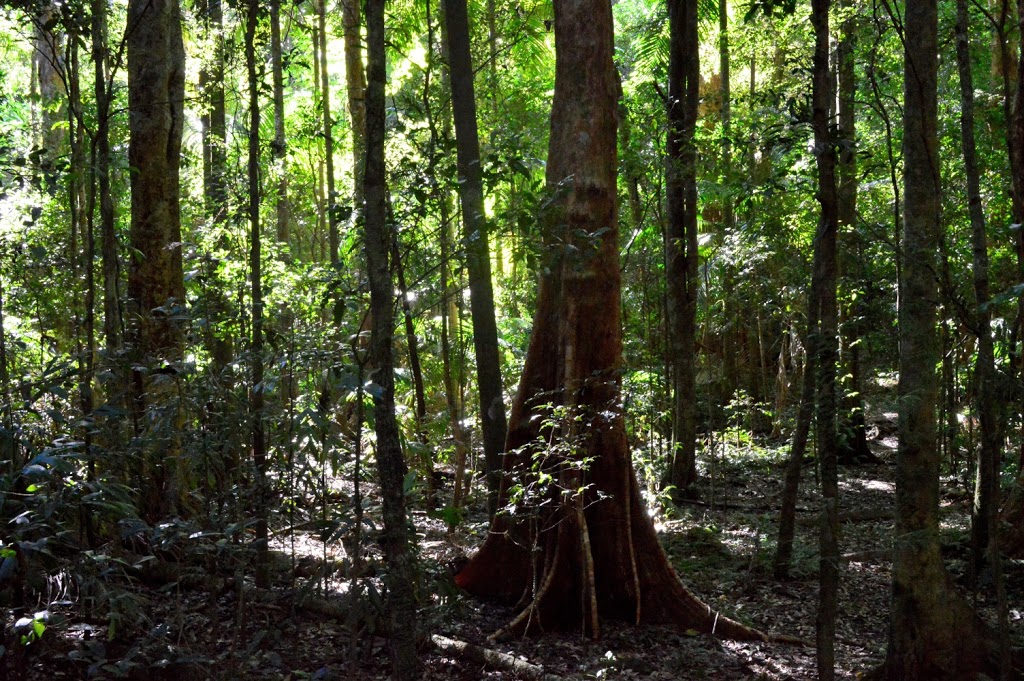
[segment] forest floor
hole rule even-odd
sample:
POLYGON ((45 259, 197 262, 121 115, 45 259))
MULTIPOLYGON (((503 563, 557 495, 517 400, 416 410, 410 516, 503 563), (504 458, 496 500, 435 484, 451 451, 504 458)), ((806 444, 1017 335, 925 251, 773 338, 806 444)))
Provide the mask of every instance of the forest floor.
MULTIPOLYGON (((377 581, 372 572, 357 581, 335 574, 322 581, 322 567, 343 559, 342 547, 326 551, 314 535, 277 535, 275 585, 270 592, 256 591, 241 578, 223 578, 224 566, 207 564, 207 575, 182 567, 171 577, 144 571, 107 592, 108 608, 117 617, 90 617, 88 599, 69 596, 53 599, 51 625, 40 639, 7 658, 0 679, 126 678, 185 681, 205 679, 314 679, 321 681, 384 679, 388 676, 386 639, 379 635, 377 581)), ((661 541, 687 587, 715 609, 766 631, 813 641, 817 600, 816 488, 813 465, 805 466, 791 579, 781 583, 770 577, 782 471, 780 459, 758 455, 744 456, 740 445, 731 457, 721 457, 703 484, 703 501, 676 508, 669 519, 657 520, 661 541)), ((730 642, 675 629, 606 622, 600 640, 588 641, 576 634, 556 634, 492 643, 486 637, 511 619, 512 611, 461 596, 450 580, 452 568, 479 544, 487 526, 476 516, 449 534, 440 520, 417 512, 421 557, 434 602, 423 610, 425 622, 435 633, 500 651, 542 667, 546 673, 569 679, 816 679, 814 648, 791 645, 730 642)), ((837 651, 838 678, 851 679, 881 663, 885 647, 890 584, 889 546, 893 504, 894 414, 875 417, 872 447, 882 463, 841 468, 842 539, 843 565, 837 651)), ((943 480, 942 539, 951 549, 946 561, 955 581, 963 587, 969 519, 968 496, 959 482, 943 480)), ((488 667, 425 645, 423 679, 456 680, 525 678, 518 673, 488 667)), ((1024 561, 1006 561, 1011 627, 1020 646, 1024 605, 1024 561)), ((992 588, 970 595, 987 620, 994 622, 992 588)))

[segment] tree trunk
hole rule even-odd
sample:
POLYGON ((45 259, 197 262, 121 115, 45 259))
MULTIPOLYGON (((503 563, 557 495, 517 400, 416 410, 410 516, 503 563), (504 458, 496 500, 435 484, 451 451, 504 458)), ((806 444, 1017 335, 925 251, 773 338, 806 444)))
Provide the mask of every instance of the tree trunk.
POLYGON ((447 218, 446 196, 442 194, 439 198, 442 217, 440 231, 440 272, 442 297, 440 338, 443 380, 446 404, 455 454, 454 464, 455 472, 453 487, 452 507, 457 510, 461 508, 464 500, 463 488, 470 486, 466 478, 468 435, 464 430, 461 423, 462 415, 459 392, 455 385, 451 344, 452 332, 457 326, 457 322, 453 318, 457 310, 452 302, 452 296, 457 295, 458 289, 451 287, 449 267, 451 247, 450 222, 447 218))
POLYGON ((273 166, 277 181, 276 210, 276 240, 283 245, 288 245, 290 238, 290 210, 288 198, 287 144, 285 136, 282 44, 280 22, 280 0, 270 0, 271 42, 271 51, 274 112, 274 140, 271 146, 274 160, 273 166))
POLYGON ((999 425, 997 385, 999 381, 994 358, 994 344, 991 332, 991 313, 988 307, 989 295, 989 262, 985 218, 983 211, 974 132, 974 93, 969 40, 969 14, 967 0, 957 0, 956 47, 961 94, 961 130, 972 237, 972 253, 975 302, 974 323, 978 346, 975 368, 977 409, 981 431, 981 444, 977 454, 978 465, 972 523, 972 545, 974 573, 978 574, 986 557, 992 569, 996 588, 999 623, 1000 678, 1009 679, 1009 650, 1007 612, 998 527, 999 479, 1002 440, 999 425))
POLYGON ((106 350, 111 355, 122 346, 122 321, 119 286, 120 267, 118 253, 119 247, 116 231, 113 199, 111 194, 110 171, 111 155, 109 137, 110 100, 107 67, 107 20, 106 3, 102 0, 92 0, 92 55, 94 63, 94 91, 96 111, 96 128, 94 140, 94 171, 98 186, 94 191, 98 191, 100 222, 100 232, 102 244, 103 303, 104 316, 103 329, 106 350))
MULTIPOLYGON (((316 233, 311 240, 310 252, 312 257, 324 260, 327 251, 328 231, 328 200, 325 187, 325 162, 324 158, 318 158, 316 164, 316 198, 317 226, 316 233)), ((310 31, 311 35, 314 90, 315 96, 323 99, 323 95, 327 82, 321 70, 320 47, 323 37, 317 24, 311 27, 310 31)))
POLYGON ((835 146, 831 135, 830 106, 835 100, 829 58, 829 0, 812 0, 812 20, 815 38, 812 81, 812 120, 817 171, 818 199, 821 207, 814 254, 814 272, 819 275, 820 319, 817 362, 817 383, 816 438, 823 500, 819 533, 819 604, 816 625, 818 679, 829 681, 834 677, 835 623, 838 605, 839 559, 838 536, 838 446, 836 376, 838 353, 838 321, 836 251, 838 220, 838 201, 835 172, 835 146))
MULTIPOLYGON (((425 387, 413 314, 409 298, 409 290, 406 280, 399 236, 397 230, 391 229, 391 240, 392 270, 395 275, 400 298, 410 367, 412 373, 415 405, 414 412, 414 424, 417 443, 409 445, 414 464, 426 483, 426 502, 428 508, 433 509, 436 505, 436 483, 434 475, 434 456, 430 447, 425 427, 426 415, 425 387)), ((390 216, 391 210, 390 203, 387 208, 390 216)))
MULTIPOLYGON (((1015 94, 1010 109, 1008 136, 1012 182, 1012 220, 1018 227, 1015 232, 1016 237, 1018 276, 1019 280, 1024 281, 1024 226, 1024 180, 1024 0, 1017 0, 1017 13, 1020 62, 1016 70, 1015 94)), ((1002 513, 1002 518, 1006 531, 1004 540, 1007 553, 1018 557, 1024 555, 1024 437, 1019 436, 1018 463, 1018 472, 1013 491, 1002 513)), ((1017 316, 1010 338, 1010 348, 1018 347, 1024 334, 1024 292, 1018 297, 1017 316)), ((1011 358, 1011 375, 1020 379, 1024 374, 1024 352, 1015 351, 1011 358)), ((1024 433, 1024 419, 1019 425, 1024 433)))
MULTIPOLYGON (((722 172, 723 182, 728 186, 732 179, 731 83, 730 83, 731 74, 728 23, 728 0, 719 0, 719 54, 721 85, 720 94, 721 98, 722 150, 722 172)), ((724 199, 723 208, 723 234, 730 234, 734 227, 734 210, 732 196, 727 194, 724 199)))
MULTIPOLYGON (((81 307, 76 302, 73 307, 75 353, 77 357, 78 391, 83 425, 93 420, 94 398, 93 385, 96 353, 95 336, 94 218, 96 157, 94 143, 91 147, 87 162, 81 91, 80 42, 72 39, 68 45, 66 54, 67 70, 65 76, 68 87, 67 115, 71 168, 90 168, 87 172, 66 172, 71 237, 68 260, 71 264, 72 282, 85 281, 81 307), (77 243, 80 234, 82 244, 77 243)), ((96 547, 94 513, 85 505, 80 505, 79 516, 87 546, 96 547)), ((81 435, 85 452, 93 452, 93 428, 85 426, 81 435)), ((96 479, 96 459, 90 456, 86 460, 86 479, 91 483, 96 479)))
POLYGON ((497 515, 483 547, 456 577, 456 582, 471 593, 519 604, 523 608, 507 630, 533 632, 556 628, 576 628, 595 638, 600 632, 600 616, 634 621, 670 623, 739 638, 760 638, 759 634, 710 610, 683 587, 661 548, 643 504, 632 465, 619 401, 621 377, 620 281, 616 212, 616 83, 613 62, 612 16, 609 0, 555 0, 556 74, 547 170, 547 184, 554 197, 542 224, 551 259, 541 278, 533 330, 520 385, 512 408, 501 500, 516 511, 497 515))
POLYGON ((940 465, 935 414, 938 386, 935 368, 940 361, 936 329, 940 199, 941 193, 937 132, 937 4, 935 0, 911 0, 905 9, 904 166, 904 228, 902 242, 904 268, 899 299, 900 362, 898 395, 899 413, 899 440, 896 469, 896 522, 892 576, 893 580, 888 649, 882 672, 886 679, 907 681, 975 678, 985 655, 979 637, 979 625, 966 602, 954 591, 940 557, 938 514, 940 465))
POLYGON ((203 154, 204 160, 204 193, 207 212, 215 226, 226 220, 228 213, 226 179, 226 125, 224 81, 223 16, 222 0, 206 0, 206 25, 212 44, 211 52, 200 73, 200 91, 206 99, 201 120, 203 154))
POLYGON ((247 161, 248 199, 247 211, 250 230, 250 253, 252 324, 251 352, 252 374, 249 390, 249 414, 251 421, 252 453, 256 476, 254 543, 256 554, 256 586, 267 589, 270 584, 267 516, 270 501, 267 477, 267 448, 264 425, 263 307, 260 216, 260 113, 259 94, 260 85, 256 61, 256 31, 259 14, 259 0, 248 0, 246 11, 245 36, 245 58, 247 67, 250 123, 248 134, 248 157, 247 161))
MULTIPOLYGON (((856 20, 851 17, 844 20, 836 55, 838 78, 838 117, 837 198, 838 238, 843 239, 841 262, 845 265, 843 274, 849 288, 855 291, 861 286, 860 259, 860 235, 856 225, 858 191, 855 114, 856 79, 855 70, 856 20)), ((868 447, 863 395, 863 375, 860 338, 862 309, 861 296, 857 296, 846 306, 842 337, 843 373, 848 377, 842 401, 843 409, 840 444, 840 460, 851 463, 872 461, 874 457, 868 447)), ((851 0, 844 0, 840 5, 849 12, 851 0)))
POLYGON ((673 442, 669 483, 676 487, 680 496, 687 496, 696 478, 696 358, 695 345, 698 278, 696 152, 694 140, 699 101, 699 52, 696 0, 669 0, 670 50, 668 93, 667 99, 669 127, 666 154, 666 194, 667 220, 666 269, 670 334, 674 362, 672 438, 673 442))
POLYGON ((330 79, 327 56, 328 36, 326 28, 326 0, 317 0, 317 18, 320 36, 318 60, 320 67, 322 116, 325 147, 326 183, 327 197, 326 217, 328 224, 328 245, 331 265, 338 265, 340 239, 338 223, 339 211, 335 189, 333 119, 331 115, 330 94, 330 79))
POLYGON ((383 530, 380 541, 388 568, 384 578, 391 635, 389 640, 394 678, 404 681, 419 677, 415 645, 416 621, 416 602, 414 590, 415 564, 410 542, 404 490, 406 463, 402 452, 395 412, 394 365, 392 343, 394 320, 393 286, 388 259, 390 241, 386 215, 386 181, 384 151, 385 133, 385 41, 384 0, 366 0, 366 15, 368 55, 368 84, 366 100, 366 163, 364 176, 366 205, 365 222, 365 245, 373 324, 371 333, 369 366, 373 367, 371 377, 376 387, 373 392, 376 436, 376 454, 382 504, 383 530))
MULTIPOLYGON (((184 298, 179 200, 179 169, 182 132, 185 68, 180 11, 176 0, 131 0, 128 10, 127 46, 130 132, 129 159, 131 182, 131 244, 133 251, 129 276, 129 306, 136 366, 154 368, 173 376, 176 372, 174 364, 182 359, 184 336, 177 320, 184 298)), ((134 375, 137 423, 143 412, 150 411, 150 430, 141 479, 144 484, 139 512, 152 520, 183 509, 185 494, 184 466, 178 434, 180 411, 169 380, 153 380, 151 373, 136 368, 134 375)))
POLYGON ((353 169, 354 224, 358 223, 359 216, 362 215, 364 201, 363 190, 363 175, 365 163, 365 101, 366 81, 361 52, 361 38, 360 33, 361 13, 359 0, 341 0, 342 10, 348 104, 353 148, 353 169))
POLYGON ((66 151, 66 134, 61 125, 67 120, 67 92, 64 81, 68 67, 63 58, 65 37, 60 29, 59 14, 61 10, 56 4, 44 4, 39 8, 40 14, 34 21, 32 44, 32 65, 39 97, 38 112, 39 133, 35 142, 40 149, 39 162, 47 192, 52 196, 57 190, 58 173, 57 163, 62 153, 66 151))
POLYGON ((988 263, 986 224, 982 203, 974 130, 974 100, 973 77, 970 57, 968 5, 966 0, 957 0, 956 46, 961 98, 961 138, 967 189, 967 203, 971 224, 975 305, 972 327, 978 340, 978 350, 975 365, 975 396, 981 431, 981 444, 977 454, 977 470, 975 500, 972 518, 972 549, 975 568, 979 569, 989 548, 989 539, 998 502, 997 470, 1000 453, 1000 437, 998 431, 997 406, 998 392, 991 327, 991 314, 987 305, 989 298, 988 263))
POLYGON ((494 516, 501 476, 501 456, 504 449, 507 430, 491 274, 490 253, 484 204, 481 164, 466 0, 443 0, 447 34, 453 115, 455 126, 459 181, 458 187, 464 226, 463 235, 469 281, 474 347, 476 359, 480 413, 483 437, 485 469, 488 491, 488 513, 494 516))

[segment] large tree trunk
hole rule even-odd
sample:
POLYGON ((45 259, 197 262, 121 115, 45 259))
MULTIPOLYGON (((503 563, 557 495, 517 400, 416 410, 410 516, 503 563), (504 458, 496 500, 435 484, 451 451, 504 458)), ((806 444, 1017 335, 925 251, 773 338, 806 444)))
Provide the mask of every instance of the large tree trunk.
MULTIPOLYGON (((185 60, 181 29, 181 18, 177 0, 132 0, 128 7, 127 44, 129 101, 132 253, 128 293, 136 366, 153 367, 174 373, 173 365, 182 358, 184 339, 176 308, 184 304, 179 197, 179 168, 183 118, 185 60)), ((181 415, 169 380, 153 380, 150 373, 137 369, 134 373, 137 424, 148 409, 150 429, 141 478, 144 484, 139 512, 152 520, 183 509, 184 461, 177 432, 181 415)))
MULTIPOLYGON (((1015 93, 1011 106, 1007 107, 1010 111, 1008 133, 1012 190, 1013 224, 1024 225, 1024 0, 1017 0, 1017 13, 1020 62, 1016 71, 1015 93)), ((1004 540, 1006 552, 1010 555, 1024 556, 1024 438, 1019 438, 1020 444, 1018 454, 1018 476, 1012 493, 1002 514, 1002 520, 1006 529, 1004 540)), ((1011 333, 1010 348, 1017 348, 1024 333, 1024 293, 1018 297, 1017 320, 1011 333)), ((1015 231, 1016 236, 1018 275, 1024 281, 1024 228, 1015 231)), ((1024 352, 1016 352, 1012 358, 1011 374, 1019 378, 1024 376, 1024 352)), ((1024 419, 1019 425, 1024 433, 1024 419)))
POLYGON ((696 481, 696 356, 695 348, 698 271, 696 153, 694 139, 699 103, 699 47, 697 27, 697 0, 669 0, 670 50, 668 93, 668 112, 669 128, 667 144, 666 189, 667 223, 666 266, 669 327, 674 361, 672 438, 673 442, 669 480, 682 497, 688 495, 690 486, 696 481))
POLYGON ((621 363, 620 282, 616 212, 616 82, 612 58, 612 20, 609 0, 555 0, 556 76, 546 181, 554 197, 543 226, 551 260, 541 279, 532 337, 510 421, 502 499, 516 510, 498 515, 482 548, 456 577, 457 583, 472 593, 518 604, 524 608, 508 629, 533 632, 555 628, 579 628, 592 637, 600 634, 600 616, 640 622, 673 623, 703 631, 741 638, 759 638, 759 634, 712 611, 684 588, 663 553, 643 504, 631 462, 620 402, 621 363))
POLYGON ((938 517, 940 459, 937 444, 936 403, 939 384, 935 369, 940 359, 936 328, 940 193, 941 189, 937 133, 937 4, 935 0, 910 0, 905 11, 904 165, 905 169, 905 212, 902 245, 904 268, 899 299, 900 373, 898 392, 899 416, 899 443, 896 468, 896 520, 892 577, 892 602, 887 655, 882 670, 886 679, 905 681, 975 678, 985 656, 976 619, 966 602, 953 589, 940 557, 938 517))
POLYGON ((416 608, 414 585, 416 570, 411 545, 403 484, 407 469, 401 446, 395 410, 394 362, 392 345, 394 324, 394 291, 388 259, 391 241, 386 218, 386 181, 384 151, 385 133, 385 67, 384 0, 366 0, 366 15, 368 55, 368 84, 366 100, 366 164, 364 174, 366 206, 365 219, 365 247, 373 324, 371 333, 369 366, 373 367, 371 378, 378 389, 373 392, 377 466, 382 500, 383 529, 381 543, 387 566, 384 581, 388 594, 387 606, 390 623, 390 647, 394 678, 404 681, 418 678, 418 663, 415 650, 416 608))
POLYGON ((488 511, 491 516, 496 511, 501 474, 501 455, 504 450, 507 431, 491 275, 490 253, 485 215, 481 164, 466 0, 444 0, 444 16, 447 32, 453 115, 455 125, 459 181, 458 186, 464 226, 464 243, 469 282, 474 344, 488 496, 488 511))

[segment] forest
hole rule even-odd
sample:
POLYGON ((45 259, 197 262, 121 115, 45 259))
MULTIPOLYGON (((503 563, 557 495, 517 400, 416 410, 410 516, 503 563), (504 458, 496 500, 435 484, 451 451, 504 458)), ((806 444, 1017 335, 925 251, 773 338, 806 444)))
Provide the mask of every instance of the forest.
POLYGON ((837 679, 914 680, 1024 679, 1024 0, 333 0, 1 0, 0 48, 0 679, 396 679, 837 679))

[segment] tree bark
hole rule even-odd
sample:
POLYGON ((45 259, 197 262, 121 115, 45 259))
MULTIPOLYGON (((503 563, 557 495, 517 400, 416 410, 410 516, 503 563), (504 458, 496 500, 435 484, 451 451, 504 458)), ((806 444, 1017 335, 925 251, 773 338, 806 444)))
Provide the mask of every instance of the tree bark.
POLYGON ((609 0, 555 0, 556 73, 546 180, 554 198, 541 223, 550 260, 541 277, 532 335, 517 395, 512 407, 501 502, 515 508, 513 513, 499 513, 483 546, 456 578, 457 584, 474 594, 519 604, 523 609, 505 631, 535 632, 555 628, 576 628, 593 637, 599 636, 601 616, 633 621, 670 623, 736 638, 761 638, 759 633, 713 612, 683 587, 660 547, 654 529, 642 503, 629 452, 620 404, 621 365, 620 282, 616 211, 616 82, 613 62, 612 16, 609 0))
POLYGON ((62 9, 56 4, 44 4, 39 8, 40 14, 34 21, 32 63, 39 100, 38 111, 38 137, 35 141, 41 151, 39 163, 44 178, 47 192, 52 196, 57 190, 58 173, 56 164, 62 153, 66 151, 66 135, 60 124, 67 120, 67 98, 69 94, 65 86, 65 79, 68 68, 63 56, 65 36, 60 29, 61 25, 56 19, 62 9))
POLYGON ((819 531, 819 601, 816 625, 818 679, 829 681, 835 677, 835 623, 838 606, 839 558, 838 535, 838 445, 836 375, 838 355, 838 320, 836 251, 838 224, 838 200, 835 170, 835 145, 831 133, 830 108, 835 99, 830 65, 829 0, 812 0, 812 21, 815 39, 812 81, 812 122, 817 171, 818 197, 821 209, 815 242, 814 273, 819 274, 820 322, 817 350, 816 418, 817 448, 823 498, 819 531))
POLYGON ((285 136, 283 68, 282 43, 280 21, 280 0, 270 0, 272 81, 274 114, 274 140, 272 146, 276 179, 276 237, 279 244, 288 245, 290 238, 290 210, 288 194, 287 144, 285 136))
POLYGON ((892 575, 892 597, 888 649, 882 672, 886 679, 907 681, 973 678, 981 670, 984 651, 979 638, 979 624, 965 601, 954 591, 941 560, 938 526, 939 457, 935 411, 939 383, 934 369, 940 361, 937 332, 939 217, 941 191, 937 131, 937 2, 933 0, 910 0, 905 8, 904 165, 904 226, 902 242, 904 268, 899 299, 900 372, 898 391, 899 417, 899 442, 896 467, 896 526, 892 575))
POLYGON ((92 0, 92 54, 94 65, 94 91, 96 111, 96 128, 93 147, 95 156, 94 171, 98 186, 101 243, 102 243, 103 304, 104 315, 103 332, 107 351, 111 354, 120 348, 122 343, 122 319, 119 286, 120 266, 118 254, 119 245, 116 233, 114 206, 111 192, 110 173, 111 156, 109 134, 110 100, 107 66, 107 18, 106 3, 102 0, 92 0))
POLYGON ((363 175, 365 163, 365 102, 366 80, 362 59, 360 30, 361 20, 360 0, 341 0, 345 57, 348 106, 352 136, 353 156, 353 171, 354 224, 358 223, 359 216, 362 215, 364 201, 363 190, 363 175))
MULTIPOLYGON (((136 367, 152 367, 174 375, 174 364, 182 359, 184 337, 178 320, 184 299, 179 198, 179 171, 183 118, 185 60, 181 29, 181 18, 177 0, 132 0, 128 6, 127 47, 129 102, 129 164, 131 171, 131 243, 133 251, 129 275, 129 307, 136 367)), ((145 410, 153 412, 152 429, 144 457, 141 514, 152 520, 183 509, 184 466, 177 431, 180 412, 166 375, 155 381, 150 373, 136 368, 134 375, 137 424, 145 410)))
POLYGON ((250 230, 250 266, 252 320, 251 327, 251 382, 249 388, 249 414, 251 421, 252 453, 256 476, 254 543, 256 554, 255 580, 257 587, 266 588, 270 586, 268 531, 267 525, 269 497, 267 478, 267 447, 264 425, 263 299, 262 282, 262 257, 260 219, 260 108, 259 97, 260 83, 257 70, 255 40, 260 7, 259 0, 248 0, 246 10, 245 35, 245 56, 248 80, 249 117, 247 172, 248 188, 247 214, 250 230))
POLYGON ((981 445, 978 450, 975 499, 972 518, 972 557, 976 575, 987 558, 992 569, 996 588, 999 623, 1000 678, 1009 679, 1009 650, 1007 612, 998 527, 999 477, 1002 441, 998 408, 998 376, 995 364, 989 300, 989 265, 985 217, 983 211, 974 130, 974 93, 969 40, 969 14, 967 0, 957 0, 956 49, 961 95, 961 131, 972 238, 973 281, 975 298, 974 323, 978 346, 975 368, 977 409, 981 431, 981 445))
POLYGON ((384 577, 391 634, 389 641, 394 678, 405 681, 419 677, 415 646, 416 602, 414 591, 415 564, 410 542, 404 490, 406 463, 402 452, 395 412, 394 363, 392 343, 394 324, 393 286, 388 259, 390 241, 386 215, 386 180, 384 156, 385 128, 385 41, 384 0, 366 0, 366 15, 368 55, 368 83, 366 101, 366 163, 364 175, 366 205, 365 222, 365 246, 373 323, 370 344, 370 365, 372 369, 377 468, 382 499, 383 529, 381 543, 388 569, 384 577))
MULTIPOLYGON (((861 237, 856 225, 858 197, 856 119, 855 113, 857 84, 855 71, 856 19, 852 16, 845 19, 841 28, 842 34, 836 52, 838 78, 837 203, 838 237, 842 242, 840 261, 844 265, 842 274, 849 288, 855 291, 861 286, 861 237)), ((858 295, 847 304, 841 338, 843 345, 842 354, 843 374, 849 377, 842 400, 843 414, 840 429, 840 461, 852 463, 871 461, 875 459, 868 447, 863 395, 863 372, 860 340, 862 332, 861 318, 863 314, 862 296, 858 295)), ((843 0, 840 7, 852 12, 850 0, 843 0)))
POLYGON ((320 37, 319 52, 316 56, 320 64, 322 119, 325 147, 326 183, 327 196, 326 216, 328 224, 328 243, 330 263, 336 267, 339 263, 339 252, 340 239, 338 222, 339 210, 335 186, 333 120, 331 113, 330 94, 330 77, 328 69, 327 51, 328 37, 326 26, 326 0, 317 0, 317 18, 320 37))
POLYGON ((981 430, 980 447, 977 454, 977 469, 975 499, 972 517, 972 548, 975 567, 980 569, 989 546, 989 539, 998 502, 997 474, 1001 439, 998 432, 997 406, 998 392, 991 327, 991 314, 988 307, 989 291, 986 221, 983 210, 974 131, 974 99, 973 78, 970 55, 968 6, 966 0, 957 0, 956 48, 961 98, 961 139, 967 190, 967 205, 971 223, 973 276, 975 300, 973 330, 978 340, 978 350, 975 365, 977 411, 981 430))
MULTIPOLYGON (((731 100, 731 72, 728 23, 728 0, 719 0, 719 54, 721 85, 720 95, 721 99, 722 151, 722 170, 723 182, 728 185, 732 180, 732 153, 731 100)), ((723 204, 723 233, 730 234, 734 227, 734 207, 731 195, 726 195, 723 204)))
POLYGON ((488 512, 492 517, 496 509, 501 476, 501 456, 504 449, 507 430, 491 274, 490 254, 484 201, 481 163, 466 0, 444 0, 444 19, 446 23, 453 115, 455 126, 459 181, 458 186, 464 228, 463 237, 469 281, 474 347, 476 359, 480 416, 483 436, 485 471, 488 490, 488 512))
MULTIPOLYGON (((1016 240, 1018 279, 1024 282, 1024 0, 1017 0, 1018 37, 1020 42, 1018 50, 1019 62, 1016 71, 1015 94, 1009 108, 1008 141, 1012 182, 1012 219, 1017 228, 1015 232, 1016 240)), ((1007 529, 1004 539, 1007 553, 1016 556, 1024 555, 1024 438, 1018 437, 1018 472, 1013 491, 1002 513, 1002 521, 1007 529)), ((1018 298, 1016 321, 1011 332, 1009 345, 1012 349, 1018 347, 1024 334, 1024 292, 1018 298)), ((1024 374, 1024 353, 1014 350, 1011 359, 1011 375, 1020 379, 1024 374)), ((1024 420, 1020 427, 1024 432, 1024 420)))
POLYGON ((669 0, 670 49, 668 95, 667 101, 669 126, 666 153, 666 195, 667 221, 666 268, 670 337, 674 359, 672 439, 673 443, 669 481, 683 497, 690 495, 690 488, 696 480, 696 356, 695 348, 698 277, 696 151, 694 140, 699 102, 699 50, 696 0, 669 0))
POLYGON ((204 191, 207 213, 216 226, 227 219, 227 189, 225 184, 226 168, 226 126, 224 78, 223 15, 222 0, 206 0, 205 11, 206 25, 212 44, 211 52, 200 73, 200 91, 206 99, 201 119, 204 166, 204 191))

